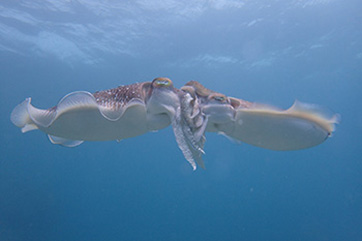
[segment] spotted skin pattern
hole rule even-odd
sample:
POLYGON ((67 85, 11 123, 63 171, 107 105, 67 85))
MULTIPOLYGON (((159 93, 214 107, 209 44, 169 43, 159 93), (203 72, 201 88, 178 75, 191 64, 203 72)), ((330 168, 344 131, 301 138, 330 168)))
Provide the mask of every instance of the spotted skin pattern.
POLYGON ((144 83, 137 83, 129 85, 121 86, 120 86, 116 88, 100 91, 93 93, 93 95, 99 105, 112 108, 118 109, 124 106, 130 101, 136 98, 142 100, 144 100, 145 96, 143 89, 143 87, 144 83))

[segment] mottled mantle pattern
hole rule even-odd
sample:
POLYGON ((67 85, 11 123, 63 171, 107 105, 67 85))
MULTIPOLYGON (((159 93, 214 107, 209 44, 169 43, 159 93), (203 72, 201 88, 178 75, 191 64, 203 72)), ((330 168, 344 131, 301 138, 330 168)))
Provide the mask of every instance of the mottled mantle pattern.
POLYGON ((93 93, 93 95, 99 105, 110 108, 119 109, 119 108, 124 106, 130 101, 136 98, 142 100, 144 100, 145 96, 145 94, 143 90, 144 83, 134 83, 136 84, 127 85, 123 86, 123 85, 116 88, 100 91, 93 93))

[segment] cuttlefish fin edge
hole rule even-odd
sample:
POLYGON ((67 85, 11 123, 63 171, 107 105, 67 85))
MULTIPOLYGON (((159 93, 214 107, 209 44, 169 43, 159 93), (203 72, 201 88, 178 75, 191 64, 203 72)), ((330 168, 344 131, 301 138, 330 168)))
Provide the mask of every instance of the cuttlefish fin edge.
POLYGON ((64 138, 59 137, 51 135, 48 135, 48 137, 51 143, 54 144, 61 145, 67 147, 74 147, 78 146, 84 142, 85 141, 79 140, 71 140, 64 138))
POLYGON ((291 107, 284 112, 287 113, 296 117, 307 119, 314 122, 319 125, 329 133, 329 137, 335 130, 335 125, 340 123, 341 117, 339 114, 335 114, 325 108, 322 108, 321 106, 313 104, 306 103, 296 100, 295 101, 291 107))
POLYGON ((37 129, 40 127, 46 128, 52 125, 52 124, 58 117, 67 112, 89 109, 97 109, 105 119, 112 121, 116 121, 121 118, 125 110, 129 107, 135 105, 145 105, 140 99, 135 99, 131 101, 124 106, 117 109, 107 107, 99 105, 93 95, 86 91, 76 91, 64 96, 55 107, 48 109, 38 109, 31 104, 31 98, 27 98, 17 106, 13 110, 10 118, 13 124, 20 128, 23 133, 26 132, 37 129))
POLYGON ((18 105, 14 109, 11 114, 11 120, 13 124, 21 128, 23 132, 26 132, 35 129, 39 127, 46 128, 50 126, 57 118, 57 117, 66 112, 70 111, 77 110, 77 108, 99 108, 92 94, 88 92, 84 91, 76 91, 78 92, 73 92, 63 97, 55 107, 48 109, 39 109, 35 107, 31 103, 31 98, 28 98, 18 105))
POLYGON ((28 132, 29 131, 38 129, 38 128, 32 121, 29 114, 28 109, 28 105, 30 105, 31 99, 32 98, 27 98, 21 103, 15 107, 11 114, 10 119, 13 124, 20 128, 21 128, 22 133, 28 132))

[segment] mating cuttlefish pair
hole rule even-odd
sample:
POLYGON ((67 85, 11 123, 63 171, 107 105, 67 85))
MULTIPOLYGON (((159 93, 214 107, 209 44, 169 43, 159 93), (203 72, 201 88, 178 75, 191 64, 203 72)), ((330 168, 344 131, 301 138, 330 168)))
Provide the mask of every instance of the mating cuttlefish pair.
POLYGON ((150 131, 155 131, 165 128, 171 124, 179 147, 194 170, 197 164, 204 168, 202 157, 204 153, 205 132, 214 132, 221 133, 233 139, 264 148, 274 150, 295 150, 308 148, 320 144, 330 136, 333 131, 338 120, 338 115, 327 115, 320 108, 313 105, 296 102, 288 110, 281 110, 270 106, 254 103, 224 95, 206 88, 196 81, 190 81, 180 89, 176 89, 169 78, 157 78, 150 82, 138 83, 92 93, 85 91, 72 92, 61 99, 58 105, 46 110, 38 109, 31 105, 31 98, 28 98, 16 107, 11 114, 11 121, 24 132, 37 129, 47 133, 51 143, 71 147, 78 146, 84 141, 97 141, 120 140, 141 135, 150 131))

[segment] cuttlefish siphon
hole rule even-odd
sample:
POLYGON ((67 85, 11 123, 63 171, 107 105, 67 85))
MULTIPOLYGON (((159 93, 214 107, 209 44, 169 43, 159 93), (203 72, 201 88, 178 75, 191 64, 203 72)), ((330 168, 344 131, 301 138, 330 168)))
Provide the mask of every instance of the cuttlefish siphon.
POLYGON ((197 165, 204 167, 202 158, 206 132, 216 132, 245 143, 272 150, 295 150, 307 148, 320 144, 332 134, 338 121, 338 115, 328 115, 318 106, 295 102, 293 106, 287 110, 282 110, 272 107, 254 103, 228 96, 208 89, 195 81, 190 81, 180 89, 176 89, 169 78, 157 78, 150 82, 138 83, 92 93, 85 91, 75 91, 62 98, 56 106, 45 110, 35 108, 31 103, 30 97, 14 108, 11 114, 11 121, 24 132, 38 129, 46 133, 52 143, 70 147, 78 146, 85 141, 97 141, 120 140, 141 135, 151 131, 156 131, 172 125, 176 140, 186 159, 195 171, 197 165))

